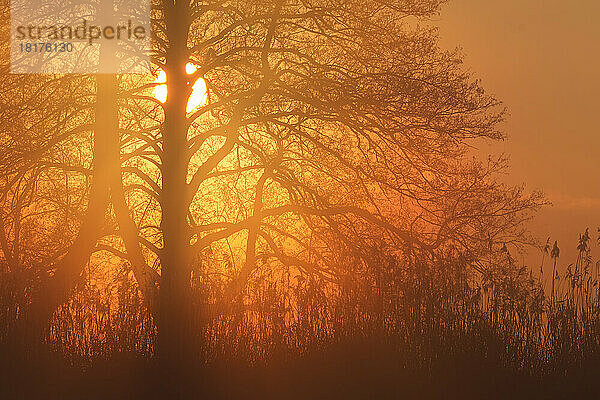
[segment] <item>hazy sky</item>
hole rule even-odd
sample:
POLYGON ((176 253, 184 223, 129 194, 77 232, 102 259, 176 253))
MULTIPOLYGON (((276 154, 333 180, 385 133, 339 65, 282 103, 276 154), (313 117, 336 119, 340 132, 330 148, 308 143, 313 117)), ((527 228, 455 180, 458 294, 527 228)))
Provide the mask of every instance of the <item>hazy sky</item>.
POLYGON ((508 180, 513 183, 524 182, 529 189, 542 189, 553 203, 553 207, 541 213, 532 225, 532 230, 541 237, 551 236, 559 241, 563 263, 574 256, 578 233, 589 226, 595 242, 597 238, 596 228, 600 225, 600 159, 595 155, 600 149, 600 44, 600 0, 565 1, 561 0, 451 0, 439 18, 440 33, 444 47, 462 47, 466 55, 466 63, 483 81, 484 86, 507 105, 510 115, 504 129, 509 136, 508 141, 492 148, 482 148, 483 152, 504 151, 511 156, 512 169, 508 180))

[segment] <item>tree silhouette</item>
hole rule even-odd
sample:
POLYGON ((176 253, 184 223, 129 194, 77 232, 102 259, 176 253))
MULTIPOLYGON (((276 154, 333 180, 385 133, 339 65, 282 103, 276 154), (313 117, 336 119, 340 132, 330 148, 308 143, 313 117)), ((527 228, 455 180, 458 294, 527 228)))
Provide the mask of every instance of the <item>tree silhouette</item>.
POLYGON ((460 67, 459 54, 439 51, 433 29, 410 28, 412 20, 436 14, 440 1, 385 1, 375 5, 352 1, 184 2, 157 1, 157 65, 166 72, 168 92, 161 131, 160 186, 162 249, 159 255, 161 263, 161 348, 182 343, 189 323, 190 275, 204 253, 226 239, 241 236, 245 253, 238 273, 231 279, 227 300, 239 295, 258 266, 279 263, 336 280, 332 264, 332 241, 364 260, 360 250, 380 236, 397 248, 430 254, 450 243, 479 256, 489 236, 495 242, 509 243, 523 237, 515 229, 539 199, 495 183, 489 178, 502 167, 502 162, 476 163, 465 160, 466 140, 478 137, 501 138, 495 127, 502 118, 502 109, 460 67), (208 92, 208 103, 189 113, 185 112, 194 82, 204 78, 208 92), (198 66, 192 74, 185 72, 188 62, 198 66))
MULTIPOLYGON (((76 286, 92 253, 100 252, 128 260, 149 308, 158 315, 159 350, 165 359, 176 360, 188 353, 193 311, 192 279, 218 272, 225 287, 223 303, 242 302, 251 280, 265 270, 293 267, 301 276, 341 285, 349 275, 358 280, 360 272, 350 265, 374 267, 375 254, 389 254, 396 269, 422 258, 433 263, 452 249, 466 254, 471 266, 482 271, 504 244, 520 244, 526 240, 521 223, 543 202, 538 194, 526 195, 522 190, 497 183, 494 176, 506 166, 504 160, 475 161, 469 158, 470 143, 476 138, 501 139, 497 126, 504 114, 502 106, 462 69, 460 53, 439 50, 435 29, 418 26, 420 21, 437 14, 442 0, 364 2, 328 0, 224 1, 157 1, 153 2, 154 65, 165 73, 168 96, 163 104, 151 92, 158 83, 144 76, 6 77, 2 83, 7 94, 11 85, 32 85, 34 95, 23 99, 23 87, 14 90, 14 100, 47 127, 23 119, 17 106, 4 107, 2 139, 8 150, 2 163, 7 178, 3 184, 3 220, 5 227, 11 214, 15 228, 0 235, 5 261, 10 265, 23 249, 8 250, 21 242, 17 227, 23 219, 21 197, 30 199, 29 207, 39 208, 49 199, 61 207, 33 224, 38 230, 54 218, 74 219, 73 228, 36 263, 47 269, 36 304, 43 304, 39 319, 44 321, 76 286), (206 101, 191 111, 187 108, 194 86, 200 79, 207 85, 206 101), (77 185, 61 185, 44 194, 39 189, 61 180, 68 181, 77 175, 77 185), (51 177, 39 174, 40 169, 53 170, 51 177), (73 190, 77 191, 78 207, 73 207, 73 190), (67 97, 57 103, 57 92, 67 97)), ((31 246, 42 247, 30 237, 48 237, 50 232, 27 233, 31 246)), ((200 285, 211 285, 211 280, 199 279, 200 285)))

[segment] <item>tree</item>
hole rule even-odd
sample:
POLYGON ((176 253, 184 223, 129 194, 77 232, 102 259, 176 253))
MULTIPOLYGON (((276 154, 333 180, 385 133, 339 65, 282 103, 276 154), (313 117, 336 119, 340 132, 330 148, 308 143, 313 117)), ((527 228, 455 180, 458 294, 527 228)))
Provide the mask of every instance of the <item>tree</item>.
POLYGON ((439 248, 453 244, 479 256, 488 240, 507 242, 522 240, 517 226, 539 202, 539 196, 526 197, 520 189, 510 189, 489 180, 503 163, 490 161, 487 165, 465 161, 468 140, 476 137, 501 138, 495 127, 504 115, 497 101, 485 94, 478 83, 461 70, 459 53, 439 51, 434 29, 413 28, 413 22, 437 13, 441 1, 386 1, 375 4, 355 1, 220 1, 190 2, 158 1, 156 26, 157 64, 165 72, 168 95, 164 107, 160 161, 162 184, 160 192, 162 220, 160 346, 168 354, 183 354, 185 331, 189 329, 190 277, 202 254, 227 239, 241 237, 244 257, 239 273, 230 282, 228 300, 239 295, 258 266, 275 261, 335 279, 328 242, 332 236, 362 258, 361 247, 380 235, 407 255, 414 251, 433 254, 439 248), (207 103, 188 113, 187 107, 194 83, 203 78, 207 88, 207 103), (220 193, 236 195, 238 203, 216 208, 220 193), (196 71, 188 75, 186 64, 196 64, 196 71))
MULTIPOLYGON (((10 272, 17 274, 30 270, 25 286, 32 286, 31 294, 25 303, 32 302, 28 322, 44 326, 58 305, 64 303, 76 287, 92 253, 107 248, 97 244, 107 233, 107 214, 114 215, 117 236, 123 239, 124 252, 108 248, 130 262, 136 279, 150 309, 155 308, 158 274, 148 266, 137 238, 137 230, 126 203, 121 174, 118 91, 119 79, 113 75, 84 76, 34 75, 13 76, 6 74, 8 68, 4 65, 2 87, 4 95, 2 143, 6 153, 1 165, 6 178, 2 185, 3 214, 3 228, 0 233, 2 249, 10 272), (24 220, 38 231, 20 232, 24 220), (30 247, 35 259, 28 260, 19 253, 27 254, 30 247)), ((113 55, 103 46, 101 60, 108 63, 113 55)), ((43 329, 33 330, 42 334, 43 329)))
MULTIPOLYGON (((159 350, 163 359, 176 361, 188 352, 192 326, 192 278, 220 270, 226 288, 225 303, 242 301, 252 280, 265 270, 294 268, 302 275, 340 285, 348 275, 361 275, 356 264, 371 273, 380 258, 373 254, 389 254, 396 269, 422 258, 434 263, 451 249, 460 249, 477 269, 505 243, 518 245, 525 240, 522 223, 542 201, 537 193, 528 197, 521 188, 510 188, 496 182, 494 176, 506 166, 504 160, 473 161, 467 157, 472 138, 501 139, 497 126, 504 116, 502 106, 462 69, 460 53, 439 50, 435 29, 419 27, 418 22, 438 13, 441 0, 364 2, 335 0, 203 1, 154 0, 155 66, 164 72, 169 93, 164 104, 151 93, 157 83, 137 77, 96 77, 97 91, 91 77, 83 77, 86 98, 66 114, 74 121, 66 125, 58 118, 50 131, 19 127, 17 131, 54 137, 39 155, 56 155, 58 144, 76 137, 71 130, 93 132, 93 164, 75 168, 70 163, 78 157, 74 145, 66 157, 70 169, 92 177, 91 186, 85 181, 78 185, 86 200, 68 251, 55 252, 50 285, 59 285, 61 295, 46 308, 49 312, 74 288, 91 253, 100 250, 128 259, 146 299, 153 299, 159 281, 159 350), (196 108, 188 109, 194 88, 206 86, 206 97, 196 108), (92 107, 104 118, 74 118, 92 107), (160 278, 147 264, 158 259, 160 278), (109 220, 109 229, 97 229, 109 220)), ((59 77, 53 80, 62 91, 70 80, 59 77)), ((35 109, 53 108, 50 96, 35 109)), ((29 157, 38 150, 14 146, 29 157)), ((34 170, 23 163, 14 173, 34 170)), ((67 190, 63 187, 53 193, 61 198, 67 190)))

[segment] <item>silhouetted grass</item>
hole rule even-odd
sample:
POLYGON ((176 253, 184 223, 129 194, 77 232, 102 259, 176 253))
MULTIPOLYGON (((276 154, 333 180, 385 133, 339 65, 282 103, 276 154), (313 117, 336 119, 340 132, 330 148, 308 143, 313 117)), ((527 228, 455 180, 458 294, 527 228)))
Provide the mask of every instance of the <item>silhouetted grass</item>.
POLYGON ((112 285, 103 288, 87 283, 77 295, 55 312, 43 346, 33 346, 25 340, 27 327, 18 325, 25 307, 13 281, 2 280, 2 347, 3 391, 17 398, 25 393, 31 396, 90 398, 114 398, 158 397, 179 390, 182 396, 206 395, 210 398, 269 397, 278 398, 414 398, 427 397, 450 398, 551 398, 574 393, 584 394, 598 385, 594 374, 600 364, 600 331, 598 271, 593 269, 588 244, 581 245, 579 258, 563 275, 553 274, 554 294, 543 291, 543 277, 516 265, 508 253, 481 274, 473 274, 466 259, 449 255, 436 263, 415 263, 404 268, 386 268, 385 261, 370 274, 378 279, 350 280, 335 285, 315 277, 300 278, 286 269, 254 281, 245 294, 244 301, 223 308, 221 282, 199 281, 195 282, 197 348, 190 348, 190 357, 175 375, 163 370, 154 358, 157 332, 153 319, 145 309, 129 274, 121 273, 112 285))

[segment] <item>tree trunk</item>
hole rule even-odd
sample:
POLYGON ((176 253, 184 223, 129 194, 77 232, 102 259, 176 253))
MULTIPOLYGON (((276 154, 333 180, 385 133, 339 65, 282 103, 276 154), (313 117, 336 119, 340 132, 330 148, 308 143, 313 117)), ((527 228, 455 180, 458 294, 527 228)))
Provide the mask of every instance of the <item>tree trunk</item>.
POLYGON ((162 189, 161 198, 162 215, 163 251, 161 255, 161 277, 159 331, 158 342, 160 359, 172 366, 178 366, 186 354, 190 353, 191 320, 190 287, 191 273, 191 263, 189 257, 189 244, 190 236, 186 218, 188 209, 187 190, 187 171, 188 167, 186 159, 188 122, 186 118, 186 108, 191 89, 188 84, 185 69, 188 57, 187 44, 189 12, 187 3, 178 1, 173 4, 169 1, 165 8, 169 45, 166 56, 166 70, 168 93, 167 99, 164 105, 165 119, 163 131, 162 189))

